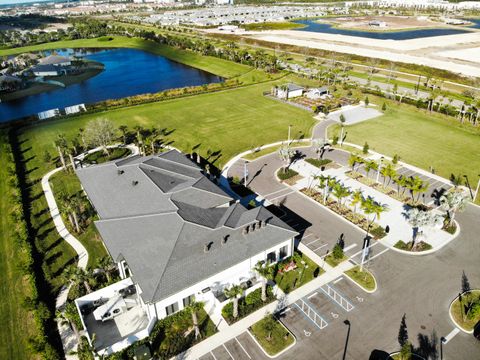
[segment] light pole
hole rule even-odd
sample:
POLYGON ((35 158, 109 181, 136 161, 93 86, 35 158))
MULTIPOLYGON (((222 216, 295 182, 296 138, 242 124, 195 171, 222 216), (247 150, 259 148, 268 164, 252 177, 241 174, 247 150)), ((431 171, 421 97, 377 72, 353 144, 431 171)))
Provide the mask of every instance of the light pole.
POLYGON ((289 125, 288 128, 288 144, 290 144, 291 133, 291 129, 292 125, 289 125))
POLYGON ((479 179, 477 183, 476 189, 473 197, 473 201, 474 203, 476 199, 479 191, 480 189, 480 174, 478 175, 479 179))
POLYGON ((440 342, 440 360, 443 360, 443 344, 446 343, 446 339, 445 337, 441 337, 440 342))

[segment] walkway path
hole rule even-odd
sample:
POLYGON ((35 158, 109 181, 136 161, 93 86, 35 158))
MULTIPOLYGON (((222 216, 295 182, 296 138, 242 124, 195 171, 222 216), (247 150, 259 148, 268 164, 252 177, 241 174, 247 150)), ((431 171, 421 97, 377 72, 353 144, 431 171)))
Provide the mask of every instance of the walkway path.
MULTIPOLYGON (((46 174, 42 179, 42 188, 55 226, 60 236, 70 245, 71 245, 77 254, 78 260, 77 266, 86 271, 89 257, 88 252, 78 239, 73 236, 67 229, 62 219, 49 182, 51 176, 63 170, 63 168, 57 168, 46 174)), ((74 360, 79 358, 75 355, 69 355, 72 351, 76 351, 78 345, 76 337, 69 325, 61 321, 57 322, 58 329, 62 342, 65 354, 67 360, 74 360)), ((70 285, 64 285, 56 299, 56 310, 63 311, 68 298, 68 293, 70 289, 70 285)))
MULTIPOLYGON (((63 221, 52 190, 49 180, 51 176, 63 170, 63 168, 57 168, 44 175, 41 182, 43 192, 47 201, 48 207, 56 229, 60 236, 74 249, 77 254, 78 261, 77 266, 85 271, 88 264, 89 256, 87 251, 80 241, 69 232, 63 221)), ((77 339, 71 327, 66 322, 58 321, 57 324, 65 355, 67 360, 77 360, 78 356, 69 354, 77 350, 77 339)), ((68 295, 71 285, 64 285, 56 299, 56 310, 63 312, 68 299, 68 295)), ((95 148, 79 155, 74 159, 78 160, 83 159, 86 154, 100 150, 102 148, 95 148)), ((132 151, 131 156, 138 154, 138 147, 131 145, 126 146, 132 151)), ((118 144, 108 147, 118 147, 118 144)))

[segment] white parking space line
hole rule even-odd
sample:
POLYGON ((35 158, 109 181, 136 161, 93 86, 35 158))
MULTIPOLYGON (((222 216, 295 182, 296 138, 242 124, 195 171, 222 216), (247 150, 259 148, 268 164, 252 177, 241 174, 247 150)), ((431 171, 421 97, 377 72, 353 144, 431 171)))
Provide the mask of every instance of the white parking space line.
POLYGON ((302 237, 302 241, 303 240, 309 237, 315 235, 312 233, 307 234, 309 235, 305 235, 302 237))
POLYGON ((211 350, 210 353, 214 359, 214 360, 218 360, 217 359, 211 350))
POLYGON ((446 337, 445 335, 445 341, 443 341, 443 344, 446 344, 457 335, 460 331, 459 329, 455 327, 446 337))
MULTIPOLYGON (((362 253, 363 250, 361 250, 359 251, 354 254, 350 256, 350 260, 351 259, 362 253)), ((372 243, 374 244, 370 246, 370 250, 371 249, 375 246, 379 244, 378 242, 374 242, 376 243, 372 243)))
POLYGON ((279 190, 263 195, 263 197, 266 197, 280 192, 285 191, 290 189, 288 187, 284 187, 286 188, 283 188, 279 190))
POLYGON ((231 358, 233 360, 235 360, 231 353, 230 352, 225 345, 224 343, 223 346, 231 358))
POLYGON ((348 251, 356 247, 358 245, 355 243, 353 244, 352 244, 349 246, 343 249, 344 253, 346 251, 348 251))
POLYGON ((237 338, 235 338, 235 339, 239 345, 248 357, 250 360, 251 358, 251 357, 248 352, 247 352, 243 346, 237 338))
POLYGON ((293 193, 295 193, 294 189, 293 191, 292 189, 291 191, 282 195, 272 198, 267 198, 267 201, 268 199, 271 203, 272 202, 277 199, 280 198, 285 197, 293 193))
POLYGON ((334 281, 333 280, 333 284, 335 284, 344 279, 342 278, 344 277, 340 277, 334 281))
POLYGON ((370 261, 381 255, 386 252, 390 250, 391 249, 387 248, 385 249, 379 253, 368 259, 368 261, 370 261))
POLYGON ((319 250, 324 247, 328 245, 329 244, 324 244, 314 249, 312 249, 315 253, 318 249, 319 250))
POLYGON ((320 241, 322 239, 318 238, 310 242, 305 244, 305 245, 309 246, 316 242, 320 241))
POLYGON ((315 292, 313 293, 307 297, 309 299, 317 295, 319 293, 315 292))

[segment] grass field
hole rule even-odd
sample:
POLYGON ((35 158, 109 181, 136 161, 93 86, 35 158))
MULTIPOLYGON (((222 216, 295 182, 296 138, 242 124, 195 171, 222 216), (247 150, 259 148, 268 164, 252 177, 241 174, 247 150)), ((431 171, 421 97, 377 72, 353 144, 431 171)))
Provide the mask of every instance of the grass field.
POLYGON ((245 29, 250 31, 273 30, 288 30, 302 28, 306 26, 301 24, 290 22, 265 22, 263 23, 256 23, 246 24, 241 27, 245 28, 245 29))
POLYGON ((224 77, 229 78, 236 77, 247 72, 251 69, 249 66, 235 63, 214 57, 204 56, 188 51, 179 50, 165 45, 161 45, 154 42, 136 38, 130 38, 117 36, 113 36, 111 41, 101 41, 104 39, 88 39, 70 40, 54 42, 24 47, 0 50, 0 57, 28 52, 33 52, 47 50, 70 48, 132 48, 150 52, 193 67, 224 77))
MULTIPOLYGON (((391 104, 386 111, 385 115, 356 125, 346 127, 347 135, 346 141, 360 145, 368 142, 370 149, 391 156, 398 154, 403 161, 427 170, 432 166, 438 175, 449 178, 451 174, 460 175, 466 174, 472 186, 476 185, 480 171, 480 157, 478 152, 480 148, 480 129, 461 125, 455 119, 448 119, 441 115, 428 113, 407 105, 399 106, 391 104)), ((340 125, 329 128, 329 136, 340 133, 340 125)))
POLYGON ((32 355, 27 348, 27 339, 32 333, 32 328, 34 328, 33 319, 29 314, 22 306, 22 300, 24 296, 29 294, 29 286, 25 281, 20 270, 16 266, 15 257, 16 255, 13 242, 13 233, 15 226, 9 216, 10 210, 10 206, 7 195, 11 191, 8 182, 8 178, 6 168, 7 158, 6 154, 3 150, 3 144, 4 138, 0 132, 0 169, 0 270, 1 274, 0 287, 0 295, 1 299, 0 306, 0 359, 31 359, 32 355))

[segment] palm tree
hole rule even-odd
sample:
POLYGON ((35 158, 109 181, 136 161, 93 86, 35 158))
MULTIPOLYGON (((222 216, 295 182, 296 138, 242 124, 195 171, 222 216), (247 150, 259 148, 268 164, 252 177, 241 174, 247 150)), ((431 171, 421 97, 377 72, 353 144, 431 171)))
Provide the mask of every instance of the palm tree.
POLYGON ((428 190, 429 184, 428 182, 423 181, 420 177, 416 176, 412 176, 406 179, 406 186, 409 190, 411 195, 412 201, 415 201, 415 196, 418 192, 419 195, 417 199, 417 201, 419 200, 420 196, 420 194, 425 192, 428 190))
POLYGON ((244 290, 241 286, 237 285, 231 285, 233 286, 229 289, 225 289, 224 291, 225 295, 229 298, 233 298, 233 317, 236 318, 238 317, 238 296, 242 295, 244 291, 244 290))
POLYGON ((380 173, 383 177, 383 187, 385 187, 389 185, 393 178, 395 178, 395 177, 397 173, 393 165, 389 163, 388 164, 384 166, 380 169, 380 173), (385 179, 388 178, 388 182, 385 186, 385 179))
POLYGON ((70 282, 74 285, 83 284, 88 294, 92 292, 92 290, 89 283, 88 282, 88 273, 83 269, 79 268, 75 266, 69 266, 63 271, 62 276, 65 281, 66 282, 70 282))
POLYGON ((127 137, 128 127, 125 125, 120 125, 118 129, 119 129, 122 134, 123 144, 125 144, 126 146, 127 140, 126 135, 127 137))
POLYGON ((434 214, 431 212, 421 210, 417 208, 410 208, 401 214, 405 217, 405 218, 412 228, 413 232, 412 237, 412 244, 411 248, 415 248, 417 238, 421 228, 425 226, 433 225, 441 220, 439 216, 434 214))
POLYGON ((65 151, 68 147, 68 143, 66 139, 64 134, 58 134, 56 139, 54 142, 56 148, 58 152, 61 163, 64 170, 66 169, 66 164, 64 154, 65 151))
POLYGON ((198 322, 198 312, 202 309, 204 304, 201 302, 193 301, 188 307, 191 313, 192 317, 192 321, 195 331, 195 339, 197 339, 201 335, 198 322))
POLYGON ((264 319, 262 323, 264 329, 267 333, 266 341, 271 341, 272 339, 272 333, 276 326, 276 321, 272 314, 268 314, 264 319))
POLYGON ((286 172, 288 168, 291 164, 292 159, 296 152, 287 145, 283 145, 279 148, 278 153, 280 158, 285 164, 284 168, 284 172, 286 172))
POLYGON ((317 180, 318 182, 317 187, 323 192, 324 204, 326 200, 327 184, 327 183, 330 177, 328 176, 320 175, 318 176, 314 176, 314 180, 317 180))
POLYGON ((365 169, 367 178, 369 178, 369 174, 371 170, 372 170, 376 171, 378 168, 378 163, 372 160, 365 162, 365 169))
POLYGON ((82 202, 81 198, 77 195, 74 195, 69 201, 69 205, 72 216, 74 221, 75 227, 76 232, 80 234, 81 230, 79 223, 77 214, 80 210, 80 209, 82 202))
POLYGON ((359 188, 352 193, 352 198, 350 204, 350 205, 354 207, 354 213, 358 212, 357 211, 357 205, 362 203, 363 199, 364 199, 362 190, 360 189, 362 188, 359 188))
POLYGON ((334 186, 333 191, 335 198, 336 196, 340 204, 342 204, 342 199, 346 198, 346 197, 350 196, 351 192, 348 187, 345 186, 339 182, 334 186))
POLYGON ((441 196, 439 201, 441 208, 447 212, 448 226, 452 226, 453 224, 456 213, 464 211, 469 200, 460 192, 454 191, 453 192, 449 192, 441 196))
POLYGON ((327 201, 330 193, 334 188, 338 182, 338 181, 336 178, 328 176, 326 184, 327 184, 326 191, 325 199, 324 200, 324 204, 327 201))
POLYGON ((386 205, 383 205, 377 202, 371 197, 369 196, 361 202, 361 208, 367 217, 367 235, 369 234, 369 230, 371 225, 375 222, 376 219, 380 219, 380 215, 388 209, 386 205), (372 219, 370 216, 373 215, 372 219))
POLYGON ((269 266, 268 262, 265 264, 261 261, 259 261, 254 268, 254 271, 258 273, 262 278, 262 291, 261 298, 263 302, 267 302, 267 281, 273 279, 273 275, 274 271, 273 266, 269 266))
POLYGON ((325 147, 327 144, 328 143, 324 140, 326 139, 314 139, 312 143, 314 150, 317 154, 319 159, 321 158, 325 149, 325 147))
POLYGON ((359 156, 355 154, 351 154, 348 161, 352 171, 354 171, 355 167, 355 165, 359 164, 364 163, 364 159, 359 156))
POLYGON ((111 281, 111 273, 114 269, 115 271, 116 266, 111 257, 107 255, 102 258, 98 261, 98 266, 102 269, 103 269, 107 278, 107 282, 110 283, 111 281))

